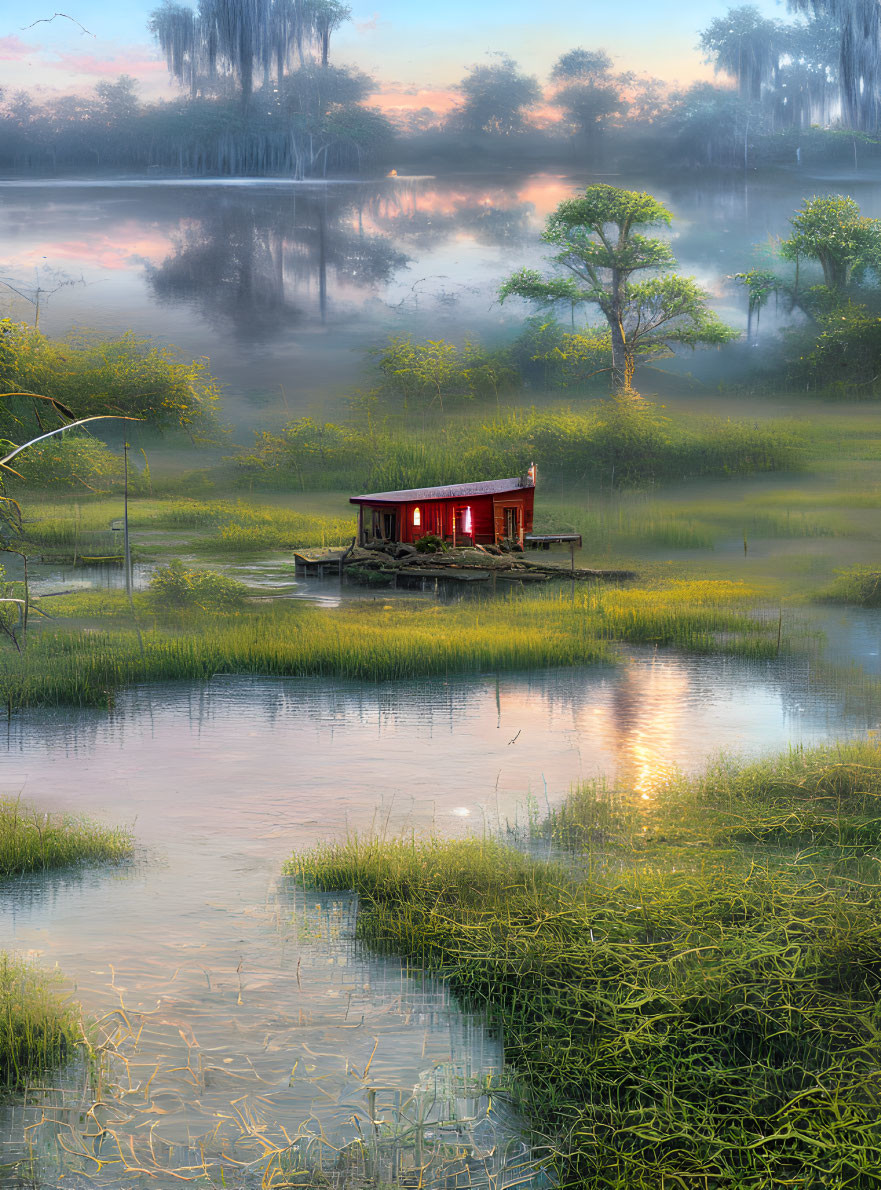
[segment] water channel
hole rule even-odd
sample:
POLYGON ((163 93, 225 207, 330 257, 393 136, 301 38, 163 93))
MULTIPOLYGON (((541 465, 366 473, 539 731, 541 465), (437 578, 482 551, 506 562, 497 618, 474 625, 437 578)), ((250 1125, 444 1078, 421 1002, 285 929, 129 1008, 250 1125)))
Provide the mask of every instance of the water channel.
MULTIPOLYGON (((6 886, 0 906, 0 944, 62 970, 68 986, 114 1042, 102 1107, 94 1112, 85 1072, 74 1067, 48 1095, 36 1091, 1 1117, 0 1164, 34 1158, 37 1186, 170 1187, 185 1177, 234 1186, 259 1185, 274 1151, 339 1174, 355 1144, 384 1176, 413 1174, 416 1139, 428 1186, 538 1186, 517 1121, 491 1089, 503 1070, 503 1040, 451 1003, 443 988, 361 949, 353 938, 355 905, 345 896, 314 895, 278 878, 289 853, 348 831, 490 832, 540 813, 583 777, 620 777, 646 802, 674 768, 694 769, 719 750, 751 754, 875 731, 879 714, 875 688, 839 679, 805 660, 756 663, 638 651, 619 666, 384 685, 221 677, 203 685, 147 685, 126 691, 113 712, 74 709, 16 714, 7 722, 2 743, 2 789, 47 809, 86 813, 134 828, 138 860, 122 869, 23 879, 6 886)), ((863 619, 843 641, 878 642, 879 628, 863 619)))

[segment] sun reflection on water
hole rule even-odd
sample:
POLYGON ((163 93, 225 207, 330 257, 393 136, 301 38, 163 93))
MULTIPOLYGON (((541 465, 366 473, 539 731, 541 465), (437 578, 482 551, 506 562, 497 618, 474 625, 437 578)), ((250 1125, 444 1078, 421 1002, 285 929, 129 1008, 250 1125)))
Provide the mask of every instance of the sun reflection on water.
POLYGON ((676 756, 681 755, 683 746, 681 738, 684 717, 692 695, 688 673, 674 664, 657 659, 648 665, 633 665, 614 688, 608 703, 593 709, 591 726, 615 756, 614 776, 617 784, 632 791, 636 799, 650 802, 661 786, 677 773, 676 756))

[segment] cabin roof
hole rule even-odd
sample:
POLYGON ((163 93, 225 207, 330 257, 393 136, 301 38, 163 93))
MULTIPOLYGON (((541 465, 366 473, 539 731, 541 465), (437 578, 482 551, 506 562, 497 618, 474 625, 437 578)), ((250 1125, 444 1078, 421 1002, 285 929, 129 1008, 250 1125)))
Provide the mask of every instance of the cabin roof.
POLYGON ((462 498, 497 494, 534 487, 519 477, 505 479, 376 493, 350 497, 350 503, 403 503, 462 498))

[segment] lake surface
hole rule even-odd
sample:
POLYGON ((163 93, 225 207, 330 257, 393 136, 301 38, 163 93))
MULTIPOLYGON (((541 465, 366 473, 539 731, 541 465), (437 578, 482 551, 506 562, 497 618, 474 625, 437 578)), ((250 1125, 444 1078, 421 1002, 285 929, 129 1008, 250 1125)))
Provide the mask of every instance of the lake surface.
MULTIPOLYGON (((287 179, 103 181, 0 181, 0 244, 5 278, 28 295, 41 288, 41 328, 54 337, 79 326, 115 334, 129 329, 177 346, 189 358, 206 355, 226 388, 226 413, 240 429, 313 410, 335 412, 352 388, 368 387, 366 350, 394 334, 453 338, 510 336, 529 310, 516 300, 501 307, 495 299, 500 282, 520 265, 541 267, 546 254, 539 237, 549 211, 591 180, 651 190, 674 211, 673 246, 682 268, 707 287, 720 314, 734 325, 745 326, 747 303, 731 276, 753 264, 768 238, 789 233, 788 219, 807 193, 845 190, 859 200, 865 215, 881 216, 881 191, 870 179, 816 177, 797 171, 743 184, 739 178, 662 180, 612 175, 502 174, 295 183, 287 179)), ((721 365, 718 353, 688 354, 670 367, 710 378, 721 365)), ((0 288, 0 312, 32 322, 32 304, 0 288)), ((755 348, 734 344, 724 358, 742 365, 755 348)), ((763 327, 773 327, 774 311, 763 313, 763 327)))
MULTIPOLYGON (((0 742, 0 791, 52 810, 86 813, 133 827, 139 857, 127 868, 18 880, 0 898, 0 944, 62 970, 68 986, 113 1044, 99 1110, 84 1071, 75 1066, 0 1116, 0 1167, 33 1156, 37 1186, 164 1190, 207 1174, 228 1187, 257 1186, 278 1150, 339 1173, 339 1149, 359 1144, 376 1177, 414 1170, 418 1150, 428 1187, 540 1185, 515 1117, 491 1089, 503 1070, 502 1040, 450 1001, 445 989, 357 946, 351 897, 310 895, 278 878, 286 856, 351 829, 456 833, 527 822, 585 777, 621 778, 647 803, 672 771, 697 769, 718 750, 754 755, 878 730, 881 707, 867 674, 881 676, 881 616, 828 612, 829 659, 861 668, 844 676, 807 660, 754 663, 636 651, 622 666, 387 685, 221 678, 201 686, 144 686, 123 693, 114 712, 66 710, 13 715, 0 742)), ((794 174, 753 184, 516 174, 295 184, 288 180, 0 183, 0 241, 10 281, 58 292, 44 294, 40 326, 54 336, 79 325, 114 334, 129 329, 207 357, 226 387, 229 414, 240 430, 314 410, 335 414, 342 395, 364 385, 365 350, 389 334, 509 336, 527 310, 495 303, 498 284, 514 267, 543 263, 539 234, 549 210, 591 179, 653 190, 677 214, 674 248, 685 272, 696 274, 728 321, 745 324, 745 304, 729 277, 750 263, 753 244, 787 231, 787 220, 805 193, 848 190, 869 215, 881 216, 881 191, 871 183, 794 174)), ((268 561, 260 581, 301 597, 336 603, 340 585, 299 583, 278 561, 268 561)), ((122 570, 66 571, 34 568, 35 589, 121 583, 122 570)), ((721 356, 708 352, 670 365, 709 374, 721 356)), ((29 318, 29 304, 6 294, 7 312, 29 318)))
POLYGON ((694 769, 719 750, 754 754, 863 733, 879 726, 875 690, 821 676, 809 662, 748 663, 720 658, 692 659, 643 650, 621 666, 397 684, 220 678, 203 685, 147 685, 123 693, 113 714, 94 710, 27 712, 8 719, 2 742, 2 790, 49 809, 84 813, 134 827, 139 857, 129 868, 14 881, 0 900, 0 944, 59 967, 88 1014, 102 1019, 118 1050, 96 1119, 83 1074, 71 1070, 52 1093, 6 1111, 0 1129, 0 1164, 23 1158, 25 1128, 37 1162, 38 1184, 113 1188, 175 1185, 167 1171, 205 1169, 228 1186, 258 1185, 273 1151, 294 1142, 304 1164, 332 1167, 338 1148, 366 1137, 386 1172, 414 1167, 414 1130, 420 1131, 427 1186, 542 1184, 530 1174, 518 1122, 486 1088, 503 1070, 502 1040, 453 1005, 442 987, 407 974, 396 961, 365 954, 353 940, 354 906, 349 896, 307 894, 277 876, 288 854, 353 829, 451 834, 521 823, 561 799, 575 781, 603 774, 630 782, 638 802, 654 797, 658 784, 676 768, 694 769))

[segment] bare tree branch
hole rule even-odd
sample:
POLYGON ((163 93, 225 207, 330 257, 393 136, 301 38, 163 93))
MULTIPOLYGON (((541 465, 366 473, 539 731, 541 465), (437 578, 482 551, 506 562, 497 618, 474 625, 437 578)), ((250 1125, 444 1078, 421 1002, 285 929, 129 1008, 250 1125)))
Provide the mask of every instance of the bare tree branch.
POLYGON ((60 17, 69 20, 80 28, 85 34, 95 37, 96 35, 92 33, 87 29, 75 18, 67 14, 59 12, 55 12, 50 18, 40 18, 34 21, 30 24, 20 28, 24 31, 32 28, 39 23, 50 23, 60 17))

